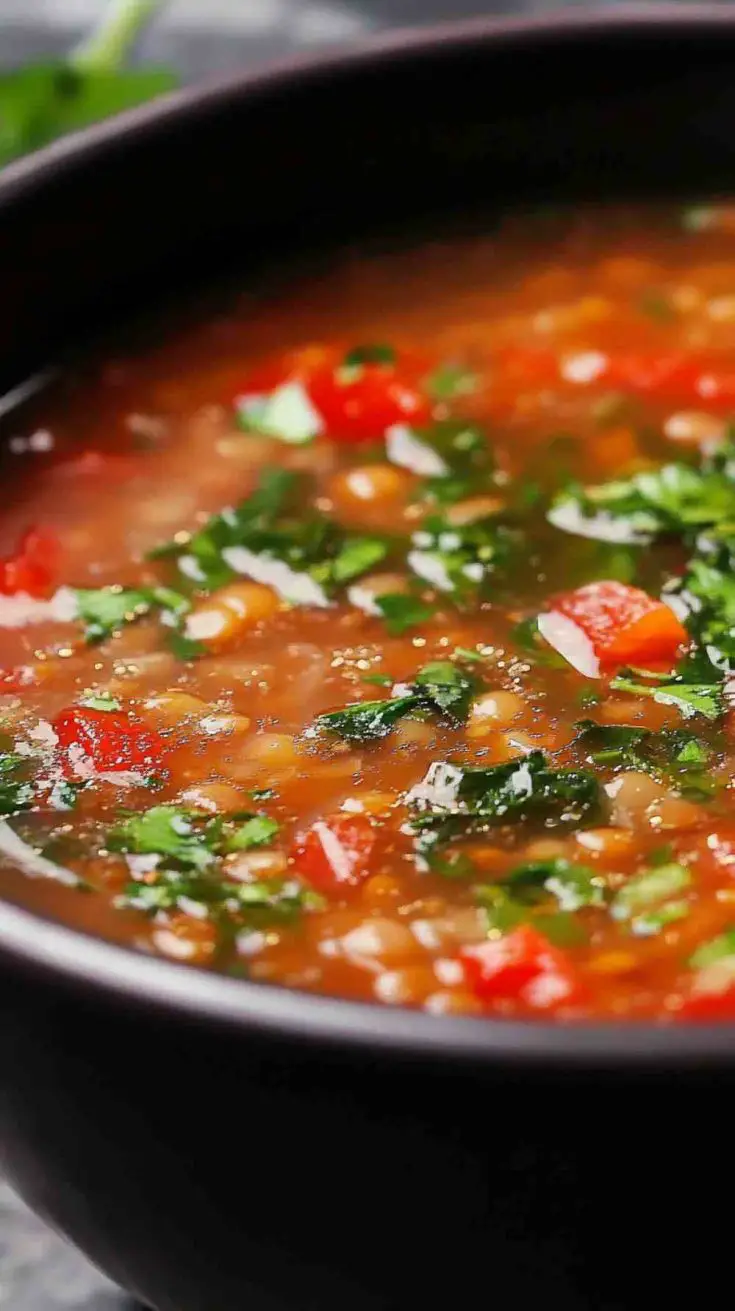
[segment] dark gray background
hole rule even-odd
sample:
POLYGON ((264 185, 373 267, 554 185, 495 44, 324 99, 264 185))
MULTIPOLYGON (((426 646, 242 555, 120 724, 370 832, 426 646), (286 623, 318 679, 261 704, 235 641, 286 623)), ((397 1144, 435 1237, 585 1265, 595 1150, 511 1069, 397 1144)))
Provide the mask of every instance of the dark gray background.
MULTIPOLYGON (((559 6, 552 0, 448 0, 172 0, 165 14, 148 32, 140 48, 141 57, 177 67, 186 81, 220 70, 251 66, 292 52, 354 42, 370 32, 461 16, 549 10, 559 6)), ((30 1214, 0 1180, 0 1311, 132 1311, 131 1304, 30 1214)), ((10 65, 67 49, 93 23, 104 7, 104 0, 0 0, 0 65, 10 65)))

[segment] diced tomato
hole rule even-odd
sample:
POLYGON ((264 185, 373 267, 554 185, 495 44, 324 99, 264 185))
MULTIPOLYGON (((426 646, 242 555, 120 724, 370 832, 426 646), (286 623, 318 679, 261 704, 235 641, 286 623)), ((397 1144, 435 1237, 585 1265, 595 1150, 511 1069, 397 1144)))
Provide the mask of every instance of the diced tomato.
POLYGON ((22 536, 15 554, 0 561, 0 593, 7 595, 23 593, 36 598, 46 598, 53 590, 59 564, 60 544, 56 535, 42 528, 32 527, 22 536))
POLYGON ((532 926, 522 925, 505 936, 477 945, 465 947, 459 954, 465 969, 467 978, 475 993, 481 1000, 489 1002, 507 1000, 518 1001, 533 1011, 548 1011, 583 1000, 583 988, 572 963, 564 952, 555 947, 532 926))
POLYGON ((65 774, 72 779, 85 773, 85 765, 99 772, 108 772, 134 770, 149 771, 158 767, 167 750, 167 743, 161 735, 137 722, 122 712, 98 710, 82 706, 75 706, 62 711, 53 722, 52 726, 57 736, 65 774))
POLYGON ((684 1001, 680 1009, 675 1012, 676 1017, 687 1021, 703 1023, 729 1021, 735 1020, 735 983, 721 992, 692 992, 684 1001))
POLYGON ((510 385, 527 390, 558 385, 591 386, 649 396, 674 405, 703 404, 727 412, 735 406, 735 369, 729 356, 721 352, 609 353, 592 349, 559 354, 546 350, 536 350, 520 347, 499 352, 496 362, 496 373, 501 393, 510 385))
POLYGON ((359 886, 371 874, 370 863, 376 840, 376 832, 366 817, 362 815, 337 814, 314 822, 308 830, 296 836, 291 853, 298 871, 316 889, 327 894, 344 893, 359 886))
POLYGON ((420 428, 431 420, 431 402, 421 391, 421 378, 425 371, 424 362, 406 352, 398 353, 394 359, 367 359, 363 362, 350 363, 350 353, 339 347, 312 346, 283 357, 280 362, 265 363, 248 378, 244 395, 266 394, 289 382, 300 382, 322 422, 324 434, 331 439, 351 443, 382 439, 387 429, 399 422, 420 428))
POLYGON ((561 614, 577 626, 591 644, 595 655, 602 665, 615 665, 673 660, 679 647, 689 639, 685 628, 667 605, 650 597, 643 590, 615 581, 600 581, 582 587, 554 600, 552 613, 561 614))

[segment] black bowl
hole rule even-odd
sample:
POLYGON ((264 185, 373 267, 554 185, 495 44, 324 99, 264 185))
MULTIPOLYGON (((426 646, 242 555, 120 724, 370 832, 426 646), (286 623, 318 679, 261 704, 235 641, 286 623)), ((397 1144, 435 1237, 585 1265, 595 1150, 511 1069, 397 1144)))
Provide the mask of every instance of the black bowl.
MULTIPOLYGON (((554 1027, 437 1018, 281 992, 144 958, 3 905, 0 909, 0 1140, 5 1166, 27 1200, 123 1285, 159 1311, 309 1310, 396 1311, 472 1299, 523 1306, 549 1295, 568 1308, 622 1309, 684 1293, 686 1279, 713 1280, 727 1268, 728 1217, 712 1206, 715 1179, 724 1191, 735 1164, 729 1130, 735 1046, 733 1028, 554 1027)), ((130 312, 217 274, 236 255, 253 272, 317 241, 329 242, 498 204, 735 190, 735 13, 724 9, 634 11, 517 23, 473 23, 380 40, 353 54, 326 57, 180 94, 63 143, 7 170, 0 180, 0 385, 9 388, 72 341, 89 340, 130 312)))

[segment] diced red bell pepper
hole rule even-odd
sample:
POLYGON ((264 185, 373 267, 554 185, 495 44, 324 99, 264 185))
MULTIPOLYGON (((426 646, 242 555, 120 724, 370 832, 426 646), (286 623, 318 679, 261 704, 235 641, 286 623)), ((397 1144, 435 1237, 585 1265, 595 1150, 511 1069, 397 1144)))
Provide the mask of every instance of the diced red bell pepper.
POLYGON ((0 593, 7 595, 26 594, 36 598, 48 597, 53 590, 59 564, 60 544, 56 535, 42 528, 32 527, 21 537, 16 553, 0 561, 0 593))
POLYGON ((566 954, 551 944, 538 930, 528 925, 522 925, 503 937, 463 948, 459 954, 467 979, 476 995, 483 1001, 516 1001, 533 1011, 552 1011, 560 1007, 578 1003, 583 1000, 584 991, 576 970, 566 954))
POLYGON ((651 397, 673 405, 701 404, 727 412, 735 406, 735 371, 729 355, 719 351, 650 353, 640 352, 609 353, 592 349, 558 354, 551 351, 510 347, 499 353, 496 362, 496 373, 503 392, 510 385, 525 390, 563 385, 592 386, 651 397))
POLYGON ((735 1020, 735 983, 723 991, 715 992, 693 992, 685 998, 681 1008, 675 1012, 675 1017, 689 1022, 712 1023, 735 1020))
POLYGON ((337 814, 314 822, 308 830, 296 836, 291 853, 298 871, 315 889, 326 894, 343 894, 358 887, 371 874, 370 861, 376 844, 376 832, 365 815, 337 814))
POLYGON ((575 624, 589 641, 599 662, 604 665, 643 664, 657 661, 666 662, 675 659, 678 648, 688 640, 687 632, 670 607, 639 589, 616 581, 609 580, 589 584, 555 599, 551 612, 560 614, 575 624))
POLYGON ((168 748, 165 739, 154 730, 144 726, 122 712, 97 710, 82 706, 72 706, 59 714, 52 723, 61 753, 63 770, 68 778, 82 776, 90 767, 98 773, 133 770, 148 771, 159 767, 168 748))
POLYGON ((333 440, 349 443, 381 440, 389 427, 400 422, 421 428, 431 420, 431 403, 421 391, 422 361, 405 352, 398 353, 395 360, 367 360, 363 363, 348 364, 349 353, 340 347, 321 347, 315 346, 284 356, 279 363, 264 363, 247 381, 244 395, 268 393, 289 382, 300 382, 322 422, 324 435, 333 440))

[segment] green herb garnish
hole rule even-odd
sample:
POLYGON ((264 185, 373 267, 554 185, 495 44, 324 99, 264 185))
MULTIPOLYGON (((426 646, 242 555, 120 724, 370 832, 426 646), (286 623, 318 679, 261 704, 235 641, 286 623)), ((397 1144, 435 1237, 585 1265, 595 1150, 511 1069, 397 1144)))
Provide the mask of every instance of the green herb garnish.
POLYGON ((173 88, 177 80, 173 73, 157 69, 123 70, 121 66, 131 45, 146 22, 159 6, 161 0, 122 0, 103 19, 96 33, 62 61, 32 65, 0 76, 0 166, 62 136, 148 100, 173 88))
POLYGON ((0 756, 0 815, 14 814, 31 807, 34 800, 33 784, 29 781, 30 765, 28 757, 9 751, 1 751, 0 756))
POLYGON ((558 824, 576 822, 593 813, 599 803, 599 786, 593 774, 583 770, 555 770, 542 752, 534 751, 523 758, 488 767, 457 764, 450 761, 436 761, 430 767, 423 781, 408 792, 407 801, 413 812, 411 827, 416 835, 419 850, 423 851, 458 837, 464 837, 500 825, 516 823, 524 819, 547 820, 558 824))

